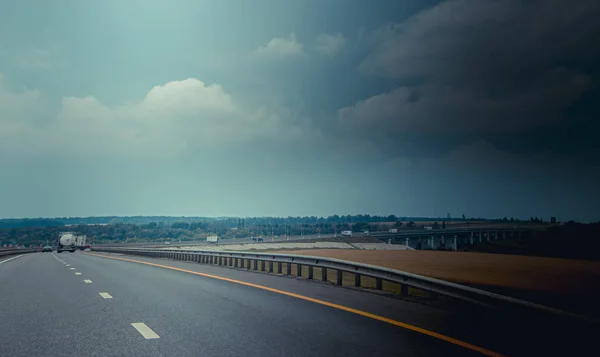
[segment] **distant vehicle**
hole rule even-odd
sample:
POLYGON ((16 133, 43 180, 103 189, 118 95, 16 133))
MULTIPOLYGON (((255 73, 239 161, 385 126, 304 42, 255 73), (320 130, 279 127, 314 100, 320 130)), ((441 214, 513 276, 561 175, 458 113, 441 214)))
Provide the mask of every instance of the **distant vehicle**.
POLYGON ((251 240, 256 242, 265 240, 261 237, 252 237, 251 240))
POLYGON ((42 252, 52 252, 53 250, 52 246, 44 246, 42 250, 42 252))
POLYGON ((84 246, 83 249, 84 250, 91 250, 92 246, 91 248, 91 245, 88 244, 84 246))
POLYGON ((341 235, 344 236, 352 236, 352 231, 348 230, 343 230, 345 231, 341 231, 341 235))
POLYGON ((64 233, 60 233, 57 243, 57 253, 60 253, 67 250, 71 252, 75 252, 76 248, 76 238, 74 234, 70 232, 62 232, 64 233))
POLYGON ((370 231, 369 233, 369 230, 365 230, 362 232, 366 235, 369 235, 370 231))
POLYGON ((81 236, 75 236, 76 243, 75 244, 75 245, 77 249, 84 250, 85 248, 87 235, 83 235, 81 236))
POLYGON ((431 230, 434 228, 431 226, 425 226, 424 229, 427 230, 431 230))
POLYGON ((398 233, 398 229, 394 229, 396 228, 392 229, 389 229, 389 233, 398 233))
POLYGON ((167 241, 164 242, 165 245, 169 245, 171 243, 167 241))
POLYGON ((219 239, 217 235, 210 235, 212 236, 207 236, 207 242, 216 243, 218 243, 219 239))

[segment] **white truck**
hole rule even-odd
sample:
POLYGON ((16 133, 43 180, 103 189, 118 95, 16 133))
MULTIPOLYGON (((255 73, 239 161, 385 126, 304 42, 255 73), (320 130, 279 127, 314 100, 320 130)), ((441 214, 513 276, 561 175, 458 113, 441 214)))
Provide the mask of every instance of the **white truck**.
POLYGON ((218 242, 219 239, 217 235, 209 235, 211 236, 207 236, 207 242, 215 243, 219 243, 218 242))
POLYGON ((75 246, 76 246, 77 249, 84 250, 86 245, 86 240, 87 236, 86 235, 82 235, 80 236, 75 236, 76 242, 75 246))
POLYGON ((398 229, 389 229, 389 233, 398 233, 398 229))
POLYGON ((61 253, 62 251, 66 251, 75 252, 76 248, 76 236, 71 232, 63 232, 59 234, 59 237, 57 243, 57 253, 61 253))
POLYGON ((341 235, 344 236, 352 236, 352 231, 350 230, 343 230, 345 231, 341 231, 341 235))

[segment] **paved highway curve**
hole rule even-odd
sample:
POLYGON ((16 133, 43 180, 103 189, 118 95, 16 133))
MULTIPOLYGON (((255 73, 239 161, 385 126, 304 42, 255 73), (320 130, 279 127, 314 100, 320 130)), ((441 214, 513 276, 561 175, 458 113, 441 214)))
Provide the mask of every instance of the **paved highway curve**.
POLYGON ((230 356, 442 356, 471 356, 494 355, 494 351, 509 351, 512 356, 527 351, 527 346, 520 350, 512 335, 508 344, 493 328, 481 329, 481 323, 466 317, 463 310, 451 311, 358 291, 294 279, 211 266, 157 259, 78 252, 74 254, 39 253, 27 254, 0 264, 0 356, 230 356), (372 318, 368 314, 402 322, 399 326, 372 318), (404 324, 428 329, 420 332, 400 327, 404 324), (457 338, 455 343, 444 341, 445 335, 457 338), (478 352, 472 350, 474 344, 487 348, 478 352), (432 331, 444 334, 437 339, 432 331), (241 284, 234 281, 246 282, 255 286, 241 284), (346 307, 349 312, 335 306, 346 307))

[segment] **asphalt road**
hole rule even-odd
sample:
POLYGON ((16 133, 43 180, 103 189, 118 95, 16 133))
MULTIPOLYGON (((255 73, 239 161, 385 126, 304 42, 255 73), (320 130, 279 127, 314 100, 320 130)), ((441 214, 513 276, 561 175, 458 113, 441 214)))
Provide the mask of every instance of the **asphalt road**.
POLYGON ((544 345, 521 346, 524 341, 532 342, 531 336, 524 336, 514 328, 510 334, 499 321, 477 318, 460 309, 454 311, 323 284, 232 269, 158 259, 108 255, 112 257, 152 263, 188 271, 177 270, 96 256, 88 253, 39 253, 27 254, 0 264, 0 356, 279 356, 481 356, 481 354, 460 346, 461 341, 504 353, 529 355, 533 350, 542 353, 544 345), (374 314, 456 338, 459 342, 453 343, 422 333, 320 303, 282 294, 278 290, 374 314), (190 271, 231 279, 226 281, 190 273, 190 271), (257 286, 247 286, 234 281, 249 282, 257 286))

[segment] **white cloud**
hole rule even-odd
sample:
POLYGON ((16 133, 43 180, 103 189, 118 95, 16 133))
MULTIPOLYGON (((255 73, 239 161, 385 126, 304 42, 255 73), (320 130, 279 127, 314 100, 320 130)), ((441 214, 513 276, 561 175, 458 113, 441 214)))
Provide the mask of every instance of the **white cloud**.
POLYGON ((277 37, 272 39, 264 46, 260 47, 254 51, 255 55, 260 57, 277 58, 302 55, 303 53, 303 45, 297 41, 294 33, 290 33, 287 37, 277 37))
POLYGON ((346 43, 346 39, 344 37, 340 32, 335 35, 325 34, 321 34, 317 37, 316 42, 316 46, 317 50, 327 55, 332 56, 337 54, 344 47, 346 43))
POLYGON ((43 125, 31 117, 28 108, 39 107, 37 90, 17 94, 11 92, 0 81, 0 103, 11 103, 0 107, 0 148, 6 156, 58 154, 91 157, 163 157, 175 155, 188 150, 223 149, 265 139, 280 140, 290 140, 302 135, 303 129, 288 120, 287 113, 281 108, 243 108, 218 84, 208 85, 197 79, 190 78, 182 81, 173 81, 152 88, 142 100, 113 107, 105 105, 92 96, 84 97, 66 97, 62 99, 59 112, 55 115, 47 114, 43 125))

